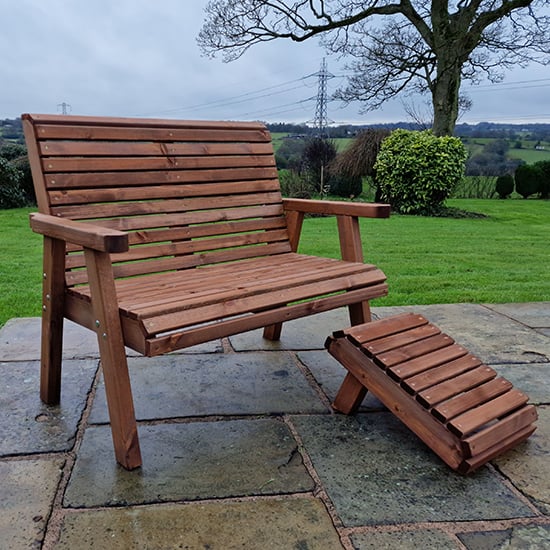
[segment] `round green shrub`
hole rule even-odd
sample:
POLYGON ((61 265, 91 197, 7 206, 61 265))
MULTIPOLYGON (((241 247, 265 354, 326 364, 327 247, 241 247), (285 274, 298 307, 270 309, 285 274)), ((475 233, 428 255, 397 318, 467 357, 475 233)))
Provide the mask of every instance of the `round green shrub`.
POLYGON ((542 174, 539 168, 534 165, 529 165, 526 164, 518 166, 514 175, 516 192, 522 196, 525 199, 539 191, 542 174))
POLYGON ((450 196, 453 190, 463 178, 467 153, 465 147, 458 138, 434 136, 430 131, 411 131, 398 129, 383 141, 374 167, 383 200, 389 203, 397 213, 431 215, 440 211, 446 198, 450 196))
POLYGON ((514 189, 514 180, 513 176, 509 174, 505 174, 498 177, 495 185, 495 190, 501 199, 505 199, 510 196, 514 189))

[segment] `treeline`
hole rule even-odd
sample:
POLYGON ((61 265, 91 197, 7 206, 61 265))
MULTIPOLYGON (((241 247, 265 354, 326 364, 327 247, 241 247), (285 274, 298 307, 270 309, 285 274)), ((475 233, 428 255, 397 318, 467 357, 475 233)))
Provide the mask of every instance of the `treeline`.
MULTIPOLYGON (((456 125, 454 136, 464 138, 486 138, 515 140, 519 139, 539 141, 550 141, 550 124, 544 123, 516 124, 482 122, 474 125, 465 123, 456 125)), ((331 138, 340 138, 353 137, 368 128, 375 129, 385 128, 391 131, 396 129, 417 130, 423 130, 420 124, 409 122, 400 122, 365 125, 343 125, 327 128, 327 135, 331 138)), ((286 133, 296 136, 314 136, 318 135, 318 129, 304 124, 280 123, 267 123, 267 127, 271 132, 286 133)))
MULTIPOLYGON (((473 125, 464 123, 456 125, 455 136, 463 138, 490 138, 514 140, 519 139, 541 141, 550 141, 550 124, 544 123, 514 124, 482 122, 473 125)), ((416 130, 424 129, 419 124, 410 122, 356 125, 348 124, 327 128, 328 137, 335 138, 353 137, 367 128, 377 129, 384 128, 391 130, 397 129, 416 130)), ((278 122, 276 123, 267 123, 267 127, 272 132, 283 133, 306 137, 318 135, 318 129, 304 124, 278 122)), ((15 141, 23 144, 24 141, 21 118, 11 119, 7 118, 0 120, 0 139, 15 141)))

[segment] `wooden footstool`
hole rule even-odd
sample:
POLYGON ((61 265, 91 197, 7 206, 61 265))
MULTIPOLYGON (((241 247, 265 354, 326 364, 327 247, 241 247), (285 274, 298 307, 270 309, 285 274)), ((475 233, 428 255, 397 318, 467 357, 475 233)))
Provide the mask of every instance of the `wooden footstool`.
POLYGON ((533 423, 537 418, 536 407, 527 404, 528 397, 448 336, 419 314, 406 313, 336 332, 325 343, 327 350, 349 371, 338 393, 333 405, 336 410, 348 414, 356 411, 368 390, 373 394, 452 468, 462 473, 470 472, 529 437, 537 427, 533 423))

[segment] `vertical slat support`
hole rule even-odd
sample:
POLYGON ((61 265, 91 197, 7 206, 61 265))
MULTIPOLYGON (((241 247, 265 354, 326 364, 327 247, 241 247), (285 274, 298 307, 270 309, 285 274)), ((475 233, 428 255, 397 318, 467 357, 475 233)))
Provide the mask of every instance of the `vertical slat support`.
POLYGON ((65 241, 48 237, 44 237, 43 256, 43 287, 41 343, 40 397, 44 403, 51 405, 58 404, 60 400, 61 382, 64 306, 65 241))
POLYGON ((125 468, 130 470, 139 467, 142 463, 127 361, 118 307, 110 254, 85 248, 84 251, 89 278, 89 282, 103 374, 116 460, 125 468))

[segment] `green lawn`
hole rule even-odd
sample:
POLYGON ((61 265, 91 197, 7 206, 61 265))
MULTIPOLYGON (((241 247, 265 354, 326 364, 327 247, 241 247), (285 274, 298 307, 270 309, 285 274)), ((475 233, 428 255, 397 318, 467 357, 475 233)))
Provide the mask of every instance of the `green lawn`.
MULTIPOLYGON (((550 227, 550 202, 538 200, 502 200, 456 199, 448 202, 449 206, 487 214, 487 219, 450 219, 392 215, 391 219, 379 220, 365 219, 361 221, 366 261, 377 264, 388 275, 389 297, 376 301, 373 305, 393 305, 467 302, 488 303, 550 301, 550 256, 548 247, 550 227)), ((40 314, 41 254, 41 238, 31 232, 28 226, 28 209, 0 211, 1 236, 0 241, 0 326, 12 317, 35 316, 40 314)), ((300 252, 338 257, 338 240, 335 220, 331 218, 313 218, 305 221, 300 252)))

